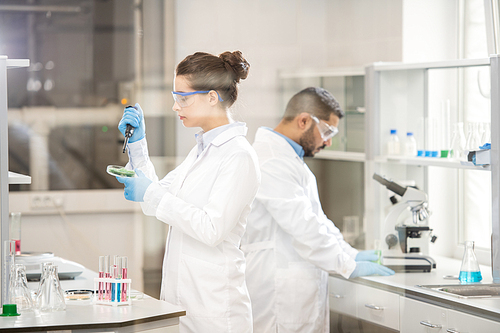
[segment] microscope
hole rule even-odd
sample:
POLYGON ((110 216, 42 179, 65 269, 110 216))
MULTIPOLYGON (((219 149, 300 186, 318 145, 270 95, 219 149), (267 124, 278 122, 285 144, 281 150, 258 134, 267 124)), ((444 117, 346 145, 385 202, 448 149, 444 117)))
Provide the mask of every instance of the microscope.
POLYGON ((407 186, 402 186, 375 173, 372 178, 388 189, 401 197, 399 203, 395 197, 391 197, 391 201, 394 205, 389 212, 385 220, 384 225, 385 244, 382 250, 382 264, 398 272, 430 272, 432 268, 436 268, 436 264, 434 260, 427 255, 428 249, 428 242, 434 243, 437 237, 431 234, 432 231, 427 224, 427 220, 430 214, 427 207, 428 201, 427 194, 415 187, 407 186), (401 214, 409 210, 412 217, 400 223, 397 222, 401 214))

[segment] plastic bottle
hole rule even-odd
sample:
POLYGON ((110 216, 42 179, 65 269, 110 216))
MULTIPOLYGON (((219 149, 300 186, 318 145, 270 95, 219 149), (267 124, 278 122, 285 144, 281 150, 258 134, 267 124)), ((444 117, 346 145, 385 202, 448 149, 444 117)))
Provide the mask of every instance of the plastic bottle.
POLYGON ((417 156, 417 144, 412 132, 407 132, 407 134, 404 147, 404 155, 413 157, 417 156))
POLYGON ((395 129, 391 129, 390 131, 390 135, 389 139, 387 143, 387 154, 390 155, 399 155, 400 153, 400 143, 399 139, 397 135, 397 130, 395 129))
POLYGON ((474 252, 474 241, 464 241, 464 254, 461 266, 459 277, 460 283, 463 284, 479 282, 483 279, 480 271, 478 262, 474 252))

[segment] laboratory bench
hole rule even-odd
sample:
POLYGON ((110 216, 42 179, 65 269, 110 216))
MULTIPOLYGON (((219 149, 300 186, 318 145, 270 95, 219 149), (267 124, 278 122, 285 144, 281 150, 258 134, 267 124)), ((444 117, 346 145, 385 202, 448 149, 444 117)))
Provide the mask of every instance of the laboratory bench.
MULTIPOLYGON (((155 299, 149 296, 135 293, 141 296, 132 300, 132 304, 120 306, 98 305, 77 301, 66 301, 66 311, 58 311, 45 313, 37 311, 25 312, 16 317, 0 317, 0 331, 19 332, 44 332, 51 331, 92 332, 146 332, 150 331, 165 332, 178 332, 179 317, 187 314, 183 308, 166 302, 155 299)), ((98 275, 90 270, 86 270, 80 275, 71 280, 60 280, 63 290, 86 289, 94 290, 94 279, 98 275)), ((28 282, 29 288, 34 291, 38 286, 38 282, 28 282)))
MULTIPOLYGON (((500 297, 474 298, 463 298, 420 286, 449 285, 460 285, 458 278, 461 264, 461 260, 442 257, 434 257, 438 266, 430 272, 397 273, 392 276, 368 276, 348 280, 338 275, 329 275, 329 296, 330 310, 336 313, 343 314, 379 325, 396 331, 407 332, 429 332, 434 331, 455 333, 460 332, 500 332, 500 297), (454 275, 456 279, 449 279, 454 275)), ((480 266, 483 279, 480 284, 492 284, 491 267, 485 266, 480 266)))

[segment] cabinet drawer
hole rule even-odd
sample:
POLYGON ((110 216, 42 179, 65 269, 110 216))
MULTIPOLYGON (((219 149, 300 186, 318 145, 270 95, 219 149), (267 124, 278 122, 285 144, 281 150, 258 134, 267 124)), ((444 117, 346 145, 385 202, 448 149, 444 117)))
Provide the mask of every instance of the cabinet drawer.
POLYGON ((356 284, 347 281, 341 278, 336 278, 330 276, 328 281, 329 285, 329 304, 330 310, 335 312, 345 314, 356 318, 356 284))
POLYGON ((461 312, 453 310, 448 310, 448 323, 446 332, 453 333, 472 333, 495 332, 500 332, 500 323, 498 322, 478 317, 461 312))
POLYGON ((443 308, 422 302, 409 299, 404 297, 400 297, 400 307, 401 319, 400 317, 401 332, 410 333, 417 333, 446 332, 447 322, 447 310, 443 308))
POLYGON ((358 285, 356 292, 357 314, 358 318, 397 330, 399 330, 399 295, 389 292, 361 285, 358 285))

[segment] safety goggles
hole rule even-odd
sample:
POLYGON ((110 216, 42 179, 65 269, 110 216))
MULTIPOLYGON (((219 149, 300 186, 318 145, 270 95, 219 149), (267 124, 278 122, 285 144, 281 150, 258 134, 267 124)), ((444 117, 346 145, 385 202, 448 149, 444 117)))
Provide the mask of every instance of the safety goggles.
POLYGON ((334 126, 328 124, 324 121, 323 120, 319 120, 316 116, 312 115, 311 114, 311 118, 315 121, 323 141, 327 141, 334 137, 338 132, 338 128, 334 126))
MULTIPOLYGON (((183 92, 177 92, 173 91, 171 92, 174 100, 176 102, 182 107, 187 107, 194 103, 194 99, 190 97, 192 97, 192 95, 204 93, 208 93, 213 90, 208 90, 204 91, 183 92)), ((220 96, 218 92, 216 91, 218 98, 220 102, 223 102, 223 100, 220 96)))

